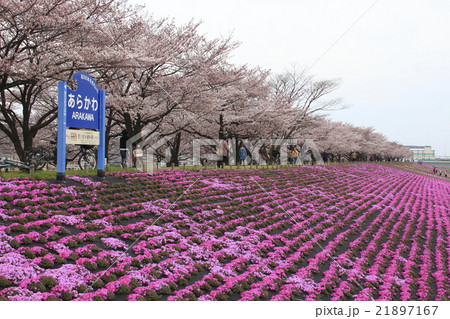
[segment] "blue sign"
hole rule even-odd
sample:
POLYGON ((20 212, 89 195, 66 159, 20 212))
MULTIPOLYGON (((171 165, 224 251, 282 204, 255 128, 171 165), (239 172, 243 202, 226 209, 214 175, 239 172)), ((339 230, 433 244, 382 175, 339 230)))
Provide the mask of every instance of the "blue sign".
POLYGON ((64 180, 66 168, 66 131, 67 127, 98 130, 100 139, 98 147, 97 162, 97 176, 101 177, 105 177, 105 120, 106 116, 105 103, 106 91, 99 89, 95 81, 86 73, 79 72, 73 75, 73 79, 77 82, 77 88, 74 92, 68 87, 66 82, 58 82, 58 130, 57 153, 57 180, 64 180))
POLYGON ((99 130, 99 97, 100 91, 95 81, 88 75, 82 72, 74 74, 73 79, 78 82, 76 91, 72 91, 69 87, 67 90, 67 127, 92 129, 99 130))

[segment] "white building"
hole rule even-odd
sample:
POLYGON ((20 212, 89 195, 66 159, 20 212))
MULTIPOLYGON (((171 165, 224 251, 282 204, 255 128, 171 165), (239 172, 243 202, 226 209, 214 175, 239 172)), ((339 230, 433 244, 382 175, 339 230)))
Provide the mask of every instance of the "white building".
POLYGON ((435 160, 435 150, 432 149, 431 146, 407 146, 413 153, 413 159, 414 161, 425 160, 435 160))

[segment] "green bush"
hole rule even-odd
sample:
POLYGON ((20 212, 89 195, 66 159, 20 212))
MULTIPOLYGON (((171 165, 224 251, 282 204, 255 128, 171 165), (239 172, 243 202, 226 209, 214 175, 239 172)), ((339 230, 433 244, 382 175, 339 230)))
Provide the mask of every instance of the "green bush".
POLYGON ((18 232, 27 233, 28 231, 28 230, 25 226, 21 225, 18 225, 11 227, 11 230, 14 232, 18 232))
POLYGON ((127 286, 123 284, 122 285, 121 284, 117 290, 117 293, 120 294, 127 294, 131 292, 131 289, 127 286))
POLYGON ((66 264, 67 263, 67 259, 66 261, 65 259, 60 257, 61 256, 55 256, 55 264, 62 265, 62 264, 66 264))
POLYGON ((150 301, 156 301, 160 300, 160 297, 156 292, 152 291, 147 291, 144 296, 145 300, 150 301))
POLYGON ((27 288, 31 291, 36 293, 37 292, 44 292, 46 291, 46 287, 40 282, 36 283, 31 283, 27 285, 27 288))
POLYGON ((109 274, 107 275, 103 275, 102 278, 106 283, 111 282, 117 280, 117 276, 116 276, 113 274, 109 274))
POLYGON ((98 258, 96 262, 98 266, 99 267, 105 268, 108 267, 108 264, 105 260, 100 258, 99 260, 98 258))
POLYGON ((16 249, 20 247, 20 245, 16 239, 14 239, 9 242, 11 243, 9 243, 12 248, 16 249))
POLYGON ((42 276, 39 280, 46 288, 51 289, 57 285, 58 284, 56 280, 53 278, 49 276, 42 276))
POLYGON ((31 244, 32 242, 32 240, 28 237, 24 237, 22 240, 22 244, 26 244, 24 245, 28 244, 31 244))
POLYGON ((76 253, 71 253, 69 257, 68 256, 68 260, 73 261, 74 261, 78 259, 78 255, 74 254, 76 253))
POLYGON ((132 278, 130 282, 130 288, 133 289, 134 289, 140 286, 140 283, 134 278, 132 278))
POLYGON ((43 258, 39 264, 40 267, 45 268, 50 268, 54 265, 53 264, 50 260, 44 258, 44 260, 43 258))
POLYGON ((69 292, 62 292, 61 295, 61 299, 65 301, 69 301, 73 299, 73 294, 69 292))
POLYGON ((136 267, 140 267, 141 265, 140 261, 137 259, 133 259, 131 263, 131 266, 136 267))
POLYGON ((97 279, 97 280, 93 282, 92 287, 92 288, 97 289, 103 288, 104 286, 103 282, 99 279, 97 279))
POLYGON ((98 268, 97 264, 93 262, 85 261, 83 264, 85 268, 92 271, 92 270, 96 270, 98 268))
POLYGON ((76 287, 77 292, 80 293, 86 293, 88 291, 88 287, 84 285, 79 285, 81 286, 76 287))
POLYGON ((172 292, 171 289, 167 286, 163 286, 158 292, 161 294, 165 295, 169 295, 173 293, 172 292))
POLYGON ((8 287, 12 285, 12 282, 4 277, 2 276, 0 276, 0 287, 5 288, 3 287, 8 287))
POLYGON ((218 301, 224 301, 228 300, 228 296, 224 293, 218 293, 216 297, 218 301))
POLYGON ((29 259, 33 259, 37 257, 36 256, 31 250, 27 249, 24 252, 24 256, 29 259))

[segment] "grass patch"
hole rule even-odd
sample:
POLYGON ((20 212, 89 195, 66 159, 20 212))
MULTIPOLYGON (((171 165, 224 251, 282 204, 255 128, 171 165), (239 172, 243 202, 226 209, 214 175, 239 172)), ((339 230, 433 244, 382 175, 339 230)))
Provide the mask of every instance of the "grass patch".
MULTIPOLYGON (((3 172, 4 171, 0 172, 0 177, 7 179, 12 178, 24 178, 31 177, 30 173, 25 172, 21 171, 13 171, 3 172)), ((33 179, 39 180, 44 179, 49 179, 56 178, 56 171, 38 171, 34 173, 33 179)))
MULTIPOLYGON (((5 179, 16 178, 28 178, 30 177, 35 180, 56 179, 56 171, 36 171, 32 177, 30 173, 22 171, 7 171, 9 172, 0 171, 0 177, 5 179)), ((97 169, 91 169, 86 172, 83 170, 67 170, 65 175, 74 175, 86 177, 87 176, 97 176, 97 169)), ((134 171, 138 170, 132 169, 123 169, 119 167, 107 167, 105 171, 108 172, 117 172, 134 171)))

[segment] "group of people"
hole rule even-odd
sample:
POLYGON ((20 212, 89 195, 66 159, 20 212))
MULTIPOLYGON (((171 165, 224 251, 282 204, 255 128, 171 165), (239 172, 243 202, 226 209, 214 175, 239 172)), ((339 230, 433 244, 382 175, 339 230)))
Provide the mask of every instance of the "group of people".
MULTIPOLYGON (((270 150, 263 144, 258 150, 259 156, 259 165, 273 164, 280 165, 281 163, 280 156, 280 152, 277 147, 270 150)), ((295 165, 300 161, 299 159, 302 153, 297 146, 292 146, 288 148, 287 160, 289 164, 295 165)), ((219 160, 220 164, 222 164, 218 166, 222 168, 224 163, 228 163, 228 156, 229 146, 226 140, 221 140, 221 143, 219 145, 219 150, 218 155, 225 154, 222 161, 219 160)), ((242 143, 239 150, 239 164, 245 166, 248 161, 248 157, 252 155, 248 151, 242 143)), ((316 163, 316 159, 313 154, 312 150, 309 150, 303 154, 302 162, 308 164, 314 165, 316 163)), ((328 160, 328 154, 323 152, 322 156, 325 162, 329 161, 328 160)), ((256 164, 256 160, 252 162, 256 164)))
MULTIPOLYGON (((230 146, 226 138, 221 138, 217 150, 218 159, 217 166, 220 168, 224 168, 224 166, 229 164, 229 156, 230 146)), ((264 144, 259 150, 260 160, 259 164, 264 165, 270 160, 274 160, 279 163, 280 154, 279 151, 275 150, 272 151, 272 156, 269 156, 268 152, 264 144)), ((238 154, 239 160, 239 164, 243 166, 247 165, 248 159, 251 156, 245 146, 241 143, 238 154)))
POLYGON ((124 168, 131 166, 133 166, 139 169, 143 168, 143 151, 140 144, 138 144, 134 145, 133 153, 133 157, 128 160, 133 161, 132 165, 128 163, 127 162, 127 141, 129 140, 128 133, 126 130, 122 130, 122 135, 120 139, 119 144, 121 160, 121 167, 124 168))
POLYGON ((448 171, 436 168, 437 167, 433 167, 433 174, 438 174, 439 176, 448 177, 448 171))
MULTIPOLYGON (((317 160, 314 154, 313 155, 313 150, 310 149, 303 153, 299 150, 298 146, 294 146, 288 149, 288 163, 295 165, 299 162, 300 162, 300 156, 301 158, 301 162, 305 164, 308 164, 315 165, 317 160)), ((321 155, 326 163, 328 160, 328 154, 324 152, 325 156, 325 158, 323 154, 321 155)))

